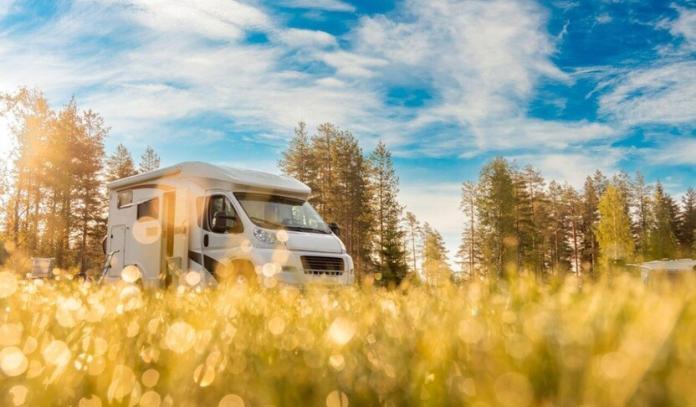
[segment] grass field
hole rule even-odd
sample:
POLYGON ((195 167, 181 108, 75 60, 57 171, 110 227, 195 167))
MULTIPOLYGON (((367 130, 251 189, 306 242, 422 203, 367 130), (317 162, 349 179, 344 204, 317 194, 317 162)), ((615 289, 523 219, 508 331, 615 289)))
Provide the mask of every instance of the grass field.
POLYGON ((8 271, 0 273, 0 405, 136 405, 265 406, 314 405, 318 406, 413 405, 598 405, 696 405, 696 285, 693 280, 647 286, 638 279, 623 274, 578 288, 575 279, 543 285, 524 278, 506 283, 471 283, 460 286, 412 287, 394 292, 373 288, 330 290, 310 288, 302 292, 286 289, 251 290, 239 285, 211 290, 180 289, 167 292, 143 292, 131 285, 100 287, 70 281, 38 283, 23 281, 8 271))

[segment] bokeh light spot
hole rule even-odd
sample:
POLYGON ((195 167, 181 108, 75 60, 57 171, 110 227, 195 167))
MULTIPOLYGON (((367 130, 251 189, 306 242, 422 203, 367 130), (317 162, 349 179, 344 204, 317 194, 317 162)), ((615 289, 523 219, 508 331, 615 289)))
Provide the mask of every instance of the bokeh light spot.
POLYGON ((348 396, 343 392, 337 390, 330 393, 329 394, 326 399, 326 407, 345 407, 349 406, 348 396))
POLYGON ((122 280, 128 283, 134 283, 139 280, 142 276, 140 271, 138 267, 133 265, 129 265, 124 267, 121 273, 122 280))
POLYGON ((178 321, 170 326, 167 331, 165 338, 165 342, 168 348, 172 351, 180 354, 189 351, 194 345, 196 338, 196 332, 194 328, 186 322, 178 321))
POLYGON ((244 407, 245 405, 244 400, 239 396, 235 394, 228 394, 222 398, 218 404, 218 407, 244 407))
POLYGON ((27 370, 28 364, 28 360, 22 351, 18 348, 14 346, 7 347, 0 350, 0 369, 6 376, 17 376, 22 374, 27 370))
POLYGON ((63 366, 68 364, 72 356, 72 354, 66 343, 62 341, 58 340, 53 340, 43 349, 42 354, 44 359, 48 364, 56 366, 63 366))
POLYGON ((351 340, 355 333, 356 328, 354 323, 351 321, 341 317, 338 317, 333 321, 328 330, 328 336, 336 345, 342 346, 346 344, 351 340))
POLYGON ((14 294, 17 289, 17 279, 14 273, 11 273, 3 270, 0 274, 0 298, 6 298, 14 294))
POLYGON ((147 370, 142 374, 141 380, 144 386, 150 388, 156 386, 159 380, 160 375, 158 371, 154 369, 151 368, 147 370))

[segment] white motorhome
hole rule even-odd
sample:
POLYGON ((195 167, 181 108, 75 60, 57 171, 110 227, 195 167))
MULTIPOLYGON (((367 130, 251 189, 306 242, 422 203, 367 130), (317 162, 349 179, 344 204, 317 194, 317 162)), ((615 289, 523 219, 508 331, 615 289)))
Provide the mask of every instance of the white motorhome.
POLYGON ((309 187, 293 178, 256 171, 212 165, 200 162, 187 162, 119 180, 108 184, 109 198, 108 232, 104 247, 111 258, 104 270, 105 281, 120 279, 122 271, 129 266, 137 267, 145 286, 161 286, 183 283, 182 278, 205 285, 215 284, 221 278, 223 270, 235 270, 253 278, 271 278, 286 284, 301 285, 315 281, 341 285, 353 284, 354 278, 354 264, 338 236, 338 228, 335 224, 327 225, 307 201, 311 191, 309 187))

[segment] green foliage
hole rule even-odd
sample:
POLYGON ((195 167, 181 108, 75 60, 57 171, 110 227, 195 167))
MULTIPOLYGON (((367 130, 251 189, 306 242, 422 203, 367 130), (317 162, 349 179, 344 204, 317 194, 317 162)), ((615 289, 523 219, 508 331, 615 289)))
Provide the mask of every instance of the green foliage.
POLYGON ((688 256, 689 254, 696 256, 696 230, 696 190, 689 188, 682 199, 682 211, 679 218, 678 238, 683 252, 688 256))
POLYGON ((460 208, 463 212, 466 220, 461 237, 461 243, 458 250, 457 256, 462 273, 470 278, 476 278, 478 274, 482 271, 481 265, 483 260, 482 245, 482 241, 478 211, 479 194, 480 190, 478 184, 467 181, 462 184, 461 190, 461 194, 460 208))
POLYGON ((391 154, 381 140, 369 157, 371 168, 371 185, 373 196, 372 206, 375 219, 376 245, 377 258, 376 265, 377 269, 381 274, 381 281, 386 284, 399 285, 405 276, 408 268, 406 261, 405 252, 403 248, 404 234, 399 225, 402 213, 402 207, 398 201, 399 181, 394 169, 391 154))
POLYGON ((372 255, 373 251, 373 233, 375 220, 374 209, 370 204, 373 200, 373 191, 370 184, 371 167, 369 161, 365 158, 356 138, 348 131, 342 130, 327 122, 319 126, 315 134, 310 139, 303 123, 300 123, 288 148, 279 164, 282 170, 287 174, 297 178, 312 188, 312 195, 310 201, 326 222, 337 222, 342 228, 342 239, 354 260, 358 277, 374 270, 372 255))
POLYGON ((516 265, 517 258, 516 253, 517 239, 515 225, 515 192, 510 164, 504 158, 496 158, 482 168, 479 179, 478 213, 482 228, 483 242, 483 251, 484 263, 491 274, 503 276, 510 265, 516 265))
POLYGON ((666 195, 661 184, 657 183, 652 203, 653 208, 652 213, 653 217, 651 227, 649 231, 649 254, 652 259, 674 258, 677 253, 677 242, 674 229, 675 217, 672 198, 666 195))
POLYGON ((635 248, 633 238, 631 232, 631 225, 627 209, 625 198, 621 191, 613 185, 609 185, 601 197, 598 205, 599 219, 595 232, 600 249, 601 258, 604 263, 608 263, 625 262, 633 257, 635 248))
POLYGON ((644 259, 648 257, 649 243, 649 233, 651 221, 651 202, 652 186, 647 184, 641 173, 637 171, 633 188, 633 196, 636 215, 635 230, 637 248, 641 258, 644 259))

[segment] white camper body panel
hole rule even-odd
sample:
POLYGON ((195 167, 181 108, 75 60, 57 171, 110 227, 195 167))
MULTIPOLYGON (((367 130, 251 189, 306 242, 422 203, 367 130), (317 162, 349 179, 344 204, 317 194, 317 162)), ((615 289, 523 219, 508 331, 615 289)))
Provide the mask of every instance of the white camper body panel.
POLYGON ((354 280, 353 262, 338 237, 331 233, 322 234, 287 230, 287 241, 270 245, 260 242, 254 233, 276 234, 277 230, 268 230, 251 220, 234 193, 260 194, 285 197, 306 202, 311 191, 307 186, 292 178, 254 171, 215 166, 204 163, 185 163, 109 183, 109 214, 106 253, 115 252, 106 280, 119 280, 124 267, 135 266, 141 271, 144 286, 164 286, 183 283, 185 274, 190 271, 199 272, 202 285, 216 284, 216 270, 231 263, 247 266, 261 278, 273 278, 286 284, 304 284, 314 281, 336 284, 352 284, 354 280), (217 233, 210 229, 211 204, 222 203, 235 215, 238 226, 233 232, 217 233), (328 270, 321 270, 325 263, 328 270))

